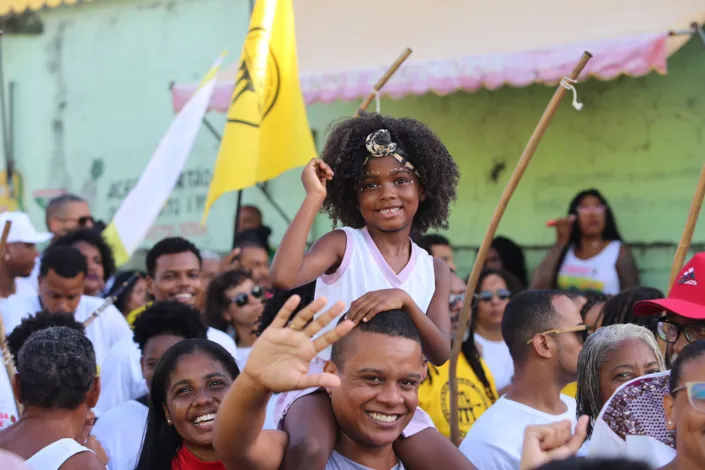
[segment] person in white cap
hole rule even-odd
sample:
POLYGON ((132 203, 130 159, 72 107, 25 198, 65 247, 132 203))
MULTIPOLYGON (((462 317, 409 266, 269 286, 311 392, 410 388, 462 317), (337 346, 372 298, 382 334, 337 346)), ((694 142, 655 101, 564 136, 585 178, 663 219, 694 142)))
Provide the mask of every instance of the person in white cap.
POLYGON ((47 242, 52 238, 52 234, 48 232, 38 232, 33 225, 28 215, 23 212, 5 212, 0 215, 0 231, 8 220, 12 223, 9 231, 3 262, 0 268, 0 298, 4 299, 17 292, 32 291, 28 283, 17 282, 17 278, 28 277, 33 270, 38 253, 36 245, 47 242))

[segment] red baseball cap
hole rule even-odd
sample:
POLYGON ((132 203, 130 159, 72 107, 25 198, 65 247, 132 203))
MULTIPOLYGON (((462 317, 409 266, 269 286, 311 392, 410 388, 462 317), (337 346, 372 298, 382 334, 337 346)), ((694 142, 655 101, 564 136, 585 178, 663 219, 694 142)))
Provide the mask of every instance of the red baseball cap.
POLYGON ((665 310, 679 316, 699 320, 705 320, 705 251, 694 255, 682 269, 669 293, 666 299, 640 301, 634 305, 634 314, 640 316, 655 315, 665 310))

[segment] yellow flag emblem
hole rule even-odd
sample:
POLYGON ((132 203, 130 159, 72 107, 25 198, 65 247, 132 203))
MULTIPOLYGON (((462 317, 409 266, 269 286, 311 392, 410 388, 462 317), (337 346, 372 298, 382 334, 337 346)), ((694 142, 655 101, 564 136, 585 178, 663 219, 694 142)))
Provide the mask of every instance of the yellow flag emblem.
POLYGON ((258 0, 253 11, 249 32, 245 40, 225 130, 215 166, 204 213, 204 222, 212 205, 223 193, 243 189, 273 178, 290 169, 305 165, 315 154, 315 148, 299 83, 293 9, 292 0, 258 0))

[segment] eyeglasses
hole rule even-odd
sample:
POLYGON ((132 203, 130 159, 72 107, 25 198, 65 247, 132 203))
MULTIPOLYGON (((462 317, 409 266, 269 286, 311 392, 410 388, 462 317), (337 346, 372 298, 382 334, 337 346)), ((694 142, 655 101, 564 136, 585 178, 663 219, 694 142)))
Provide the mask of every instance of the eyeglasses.
POLYGON ((499 289, 495 291, 483 291, 478 293, 473 296, 480 301, 487 302, 492 301, 495 295, 499 300, 507 300, 511 298, 512 292, 506 289, 499 289))
POLYGON ((449 304, 451 308, 459 303, 463 303, 465 298, 465 294, 464 293, 462 294, 450 294, 449 299, 449 304))
POLYGON ((705 413, 705 382, 687 382, 686 384, 673 390, 670 395, 675 396, 678 391, 686 390, 690 405, 698 412, 705 413))
POLYGON ((662 340, 668 343, 676 343, 681 334, 684 333, 687 340, 690 343, 703 339, 705 339, 705 326, 699 325, 682 325, 664 320, 657 320, 655 328, 658 335, 662 340))
POLYGON ((240 293, 236 295, 233 301, 239 307, 243 307, 249 303, 250 295, 256 299, 261 299, 264 295, 264 289, 260 286, 255 286, 250 293, 240 293))
MULTIPOLYGON (((588 336, 588 326, 583 324, 572 327, 560 329, 554 329, 545 331, 538 334, 549 335, 556 335, 568 333, 576 333, 577 337, 584 343, 588 336)), ((527 341, 527 345, 531 343, 534 337, 532 337, 527 341)))
POLYGON ((578 206, 577 209, 578 214, 602 214, 606 211, 606 206, 601 204, 600 205, 594 206, 588 206, 584 207, 578 206))

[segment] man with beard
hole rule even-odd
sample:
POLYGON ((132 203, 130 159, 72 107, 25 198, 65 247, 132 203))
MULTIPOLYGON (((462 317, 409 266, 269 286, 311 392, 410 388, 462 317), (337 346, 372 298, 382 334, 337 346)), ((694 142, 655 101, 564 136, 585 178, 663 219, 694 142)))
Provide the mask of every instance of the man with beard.
MULTIPOLYGON (((194 244, 181 237, 169 237, 157 242, 149 251, 146 258, 147 278, 147 291, 156 301, 173 300, 196 307, 202 290, 202 260, 199 251, 194 244)), ((103 386, 103 391, 96 407, 96 415, 102 413, 127 400, 135 399, 147 393, 147 389, 140 365, 140 351, 130 336, 113 347, 103 366, 101 375, 103 386)), ((235 341, 224 332, 209 327, 207 333, 208 339, 219 344, 237 358, 235 341)), ((132 323, 144 308, 128 314, 128 322, 132 323)))
MULTIPOLYGON (((87 202, 81 197, 71 194, 64 194, 51 200, 47 206, 45 213, 45 222, 48 229, 54 237, 60 237, 80 228, 94 228, 95 222, 87 202)), ((22 283, 24 288, 30 288, 37 292, 40 261, 39 256, 35 263, 34 268, 27 277, 18 278, 18 284, 22 283)))
POLYGON ((561 390, 568 384, 576 380, 578 356, 582 348, 587 329, 574 302, 558 291, 546 290, 524 292, 511 299, 504 312, 501 328, 503 337, 510 351, 515 370, 511 391, 502 397, 477 419, 460 445, 460 450, 478 469, 509 470, 518 469, 521 459, 524 432, 527 426, 552 423, 569 420, 576 425, 576 404, 574 399, 561 394, 561 390))
MULTIPOLYGON (((599 457, 626 457, 645 461, 655 468, 668 464, 675 456, 675 431, 667 429, 663 401, 664 396, 669 394, 670 371, 640 377, 621 386, 605 404, 595 423, 589 447, 589 455, 599 457)), ((671 365, 688 344, 705 338, 705 253, 697 253, 681 271, 667 298, 663 299, 640 301, 634 307, 634 314, 640 316, 655 316, 656 333, 660 339, 667 343, 666 355, 667 363, 671 365)))

